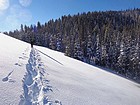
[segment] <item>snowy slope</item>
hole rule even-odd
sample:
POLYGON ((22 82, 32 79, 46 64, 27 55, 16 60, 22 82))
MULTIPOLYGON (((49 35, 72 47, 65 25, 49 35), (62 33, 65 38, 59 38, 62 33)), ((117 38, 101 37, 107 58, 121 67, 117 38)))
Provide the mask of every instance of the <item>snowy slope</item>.
POLYGON ((40 105, 81 105, 140 105, 140 85, 111 73, 105 71, 95 67, 73 59, 68 57, 64 56, 64 54, 59 52, 53 51, 49 49, 37 46, 34 47, 34 49, 31 49, 29 44, 12 38, 2 34, 0 34, 0 93, 0 105, 31 105, 31 104, 35 105, 39 104, 40 105))

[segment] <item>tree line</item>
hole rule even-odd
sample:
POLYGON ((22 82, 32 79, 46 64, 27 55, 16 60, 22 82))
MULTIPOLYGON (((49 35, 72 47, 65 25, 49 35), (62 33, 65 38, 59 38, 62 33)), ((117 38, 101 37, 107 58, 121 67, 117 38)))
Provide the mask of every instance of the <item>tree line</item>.
POLYGON ((62 16, 61 18, 54 20, 53 19, 49 21, 42 25, 39 21, 36 26, 37 31, 35 33, 33 30, 34 26, 33 25, 29 26, 23 25, 21 23, 21 29, 8 32, 4 32, 8 35, 26 42, 30 43, 31 39, 35 40, 35 44, 37 45, 46 47, 55 50, 65 53, 65 55, 93 65, 97 65, 103 67, 108 68, 119 74, 120 74, 128 78, 130 78, 138 82, 140 82, 140 9, 136 8, 138 9, 125 10, 121 11, 99 11, 83 13, 71 16, 71 15, 66 16, 62 16))

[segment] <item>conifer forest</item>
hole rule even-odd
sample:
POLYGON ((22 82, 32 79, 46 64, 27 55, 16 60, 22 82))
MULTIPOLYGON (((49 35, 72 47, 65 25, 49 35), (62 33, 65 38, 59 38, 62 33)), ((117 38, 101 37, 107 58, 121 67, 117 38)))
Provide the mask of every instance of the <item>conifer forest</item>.
POLYGON ((3 32, 10 36, 21 40, 30 43, 32 39, 35 45, 46 47, 57 51, 62 52, 67 56, 71 57, 89 64, 94 65, 108 69, 115 73, 135 81, 140 82, 140 9, 135 8, 135 9, 124 10, 118 11, 100 11, 90 12, 73 15, 62 16, 61 18, 54 20, 53 19, 43 24, 42 25, 39 21, 36 26, 36 31, 33 31, 34 25, 28 26, 21 24, 21 28, 13 31, 7 32, 3 32))

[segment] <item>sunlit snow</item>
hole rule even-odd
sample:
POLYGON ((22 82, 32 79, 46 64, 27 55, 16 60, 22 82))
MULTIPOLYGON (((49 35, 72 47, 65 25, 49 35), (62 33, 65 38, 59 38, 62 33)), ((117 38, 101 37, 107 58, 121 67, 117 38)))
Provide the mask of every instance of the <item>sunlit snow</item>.
POLYGON ((65 56, 63 53, 62 53, 45 48, 36 46, 32 49, 30 48, 30 44, 23 42, 7 36, 3 34, 0 34, 0 93, 0 105, 33 105, 31 104, 40 105, 98 105, 140 105, 140 85, 131 81, 111 73, 93 66, 84 63, 65 56))

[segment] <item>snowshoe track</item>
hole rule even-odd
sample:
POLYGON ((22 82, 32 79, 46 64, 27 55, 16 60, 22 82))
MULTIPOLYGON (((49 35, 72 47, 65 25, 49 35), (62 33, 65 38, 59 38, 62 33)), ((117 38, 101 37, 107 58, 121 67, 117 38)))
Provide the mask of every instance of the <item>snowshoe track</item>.
POLYGON ((44 75, 45 74, 45 70, 44 67, 45 69, 43 62, 41 62, 41 58, 37 50, 33 49, 32 49, 30 53, 30 57, 28 61, 28 65, 27 63, 26 68, 27 71, 23 79, 23 91, 24 91, 23 95, 20 96, 21 100, 19 104, 20 105, 52 105, 52 101, 50 101, 47 95, 48 90, 49 91, 52 91, 52 86, 49 86, 49 80, 46 79, 44 75))

